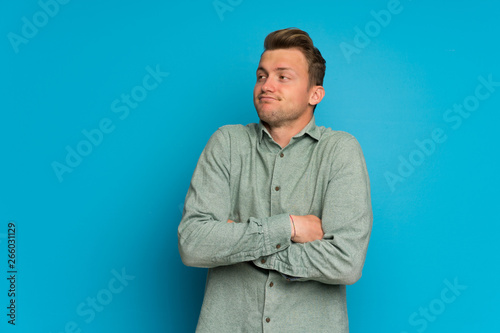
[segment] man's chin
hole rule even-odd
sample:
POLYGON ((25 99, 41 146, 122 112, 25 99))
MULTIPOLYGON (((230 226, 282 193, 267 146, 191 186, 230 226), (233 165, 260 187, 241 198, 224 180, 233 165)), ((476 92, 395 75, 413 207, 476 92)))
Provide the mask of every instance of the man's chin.
POLYGON ((261 121, 262 122, 272 127, 274 127, 278 126, 282 123, 282 119, 281 119, 274 114, 272 113, 267 113, 263 112, 265 113, 258 113, 259 118, 261 121))
POLYGON ((259 108, 257 111, 259 118, 263 121, 268 122, 272 122, 275 117, 275 115, 274 110, 271 110, 259 108))
POLYGON ((277 112, 278 108, 278 106, 277 105, 273 105, 273 103, 259 103, 259 104, 255 106, 258 113, 261 114, 269 114, 277 112))

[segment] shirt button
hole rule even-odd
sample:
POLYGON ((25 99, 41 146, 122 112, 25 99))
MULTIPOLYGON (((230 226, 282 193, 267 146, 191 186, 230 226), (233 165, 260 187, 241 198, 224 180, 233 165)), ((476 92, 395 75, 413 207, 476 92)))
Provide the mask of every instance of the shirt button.
POLYGON ((274 283, 272 282, 268 285, 271 287, 275 286, 274 285, 274 283))
POLYGON ((279 191, 280 189, 279 185, 278 187, 277 185, 275 188, 276 191, 279 191))
POLYGON ((281 245, 279 244, 275 246, 277 247, 275 248, 280 249, 281 245))
POLYGON ((266 263, 266 259, 261 259, 261 263, 264 264, 266 263))
POLYGON ((282 159, 284 157, 284 153, 281 153, 280 156, 282 159))
POLYGON ((267 324, 268 323, 272 320, 268 317, 266 319, 267 324))

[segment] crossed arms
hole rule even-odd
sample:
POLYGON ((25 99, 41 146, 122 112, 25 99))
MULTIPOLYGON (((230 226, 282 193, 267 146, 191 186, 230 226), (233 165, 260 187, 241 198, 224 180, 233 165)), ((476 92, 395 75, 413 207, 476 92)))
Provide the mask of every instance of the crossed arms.
POLYGON ((313 280, 329 284, 352 284, 359 279, 365 258, 372 225, 372 215, 368 179, 364 159, 359 145, 353 137, 341 141, 336 151, 334 172, 330 179, 322 201, 321 219, 313 215, 292 215, 295 226, 295 238, 291 240, 294 232, 289 213, 285 213, 266 217, 251 217, 246 220, 228 224, 231 210, 230 177, 230 135, 226 132, 219 130, 211 138, 201 156, 191 182, 186 199, 183 217, 178 230, 179 250, 183 261, 186 265, 207 268, 246 262, 251 262, 264 269, 275 270, 285 275, 297 277, 299 281, 313 280))

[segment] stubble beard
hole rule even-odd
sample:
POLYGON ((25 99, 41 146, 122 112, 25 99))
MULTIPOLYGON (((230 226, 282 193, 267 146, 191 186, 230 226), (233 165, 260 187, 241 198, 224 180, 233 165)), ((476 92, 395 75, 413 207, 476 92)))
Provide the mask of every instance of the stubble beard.
POLYGON ((279 108, 272 110, 264 110, 257 105, 256 106, 257 112, 259 117, 261 121, 267 124, 268 126, 276 128, 282 127, 292 123, 298 119, 304 112, 295 109, 291 110, 286 110, 279 108))

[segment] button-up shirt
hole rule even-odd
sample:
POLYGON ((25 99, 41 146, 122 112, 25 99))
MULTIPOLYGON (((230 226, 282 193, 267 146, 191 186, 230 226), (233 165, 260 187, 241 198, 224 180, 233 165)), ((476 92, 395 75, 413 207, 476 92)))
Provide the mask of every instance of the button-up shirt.
POLYGON ((363 155, 357 140, 350 134, 316 126, 314 116, 307 126, 283 148, 275 142, 262 124, 230 125, 219 128, 211 137, 200 157, 187 194, 182 219, 178 229, 179 251, 185 265, 209 268, 204 299, 196 332, 288 332, 348 332, 348 321, 346 305, 346 284, 352 284, 360 278, 365 258, 373 220, 370 197, 369 180, 363 155), (291 239, 293 232, 289 215, 310 215, 318 216, 322 221, 323 239, 305 243, 294 243, 291 239))

